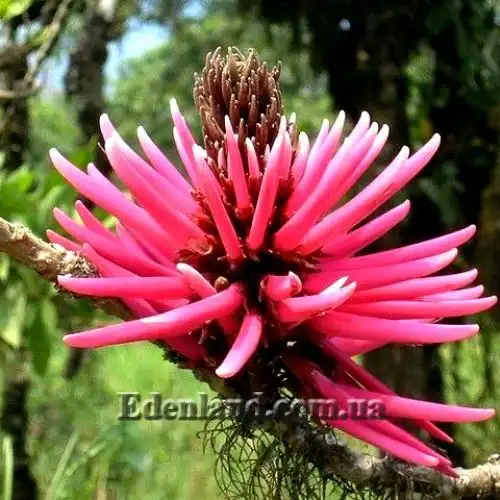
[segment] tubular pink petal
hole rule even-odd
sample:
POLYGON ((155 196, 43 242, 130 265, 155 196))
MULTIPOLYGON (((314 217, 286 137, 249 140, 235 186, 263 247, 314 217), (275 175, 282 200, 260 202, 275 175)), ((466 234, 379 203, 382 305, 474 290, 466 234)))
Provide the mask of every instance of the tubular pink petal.
POLYGON ((116 132, 116 130, 112 123, 107 114, 102 114, 99 119, 100 129, 103 137, 105 141, 109 139, 114 132, 116 132))
POLYGON ((50 154, 52 162, 61 175, 82 194, 108 212, 118 218, 125 224, 136 229, 147 238, 153 244, 163 251, 170 258, 174 258, 176 254, 172 247, 172 240, 151 218, 144 210, 129 200, 114 186, 105 179, 106 184, 96 183, 93 179, 86 175, 67 160, 55 149, 51 149, 50 154))
POLYGON ((102 347, 133 342, 157 340, 182 335, 199 328, 207 322, 232 313, 242 305, 243 301, 241 290, 238 286, 232 284, 229 288, 215 295, 161 314, 124 323, 90 330, 85 332, 68 335, 64 337, 64 341, 72 347, 83 348, 102 347))
POLYGON ((329 232, 348 229, 362 220, 402 188, 408 182, 422 170, 438 149, 440 141, 439 135, 435 134, 431 140, 402 165, 398 165, 401 156, 406 156, 407 148, 404 148, 398 157, 371 183, 359 194, 339 209, 326 217, 312 229, 304 239, 301 248, 301 253, 308 254, 324 245, 329 232), (346 218, 351 220, 349 224, 346 223, 346 218), (342 224, 347 224, 346 229, 342 224))
POLYGON ((137 132, 137 136, 140 144, 146 156, 153 166, 158 172, 181 192, 186 194, 190 194, 192 187, 184 178, 171 162, 165 156, 160 149, 152 140, 148 135, 143 127, 138 127, 137 132))
POLYGON ((287 323, 296 323, 304 321, 311 317, 340 306, 353 294, 356 287, 356 283, 352 283, 345 287, 332 290, 328 289, 317 295, 289 298, 283 300, 277 303, 275 307, 275 312, 280 321, 287 323))
POLYGON ((291 142, 290 136, 287 132, 284 135, 284 141, 281 159, 280 158, 279 175, 279 179, 287 180, 290 174, 291 164, 294 151, 291 142))
MULTIPOLYGON (((458 253, 456 248, 442 254, 409 262, 405 262, 397 264, 365 269, 359 269, 353 270, 348 273, 350 279, 355 280, 358 284, 358 290, 364 290, 391 284, 400 281, 423 277, 440 271, 454 261, 458 253)), ((345 274, 343 270, 330 270, 327 268, 320 274, 312 275, 304 281, 304 288, 310 292, 317 292, 345 274)))
POLYGON ((391 417, 421 420, 431 420, 437 422, 445 422, 464 423, 477 422, 490 419, 494 416, 496 410, 490 409, 483 409, 463 407, 422 401, 391 395, 367 391, 362 389, 350 387, 338 384, 340 388, 350 393, 356 398, 378 399, 383 403, 386 414, 391 417))
POLYGON ((102 256, 88 243, 84 243, 82 246, 83 254, 94 264, 101 275, 109 277, 132 276, 138 276, 138 275, 116 264, 102 256))
POLYGON ((299 277, 294 272, 289 272, 287 276, 267 275, 261 282, 262 293, 269 299, 273 301, 280 301, 298 294, 302 289, 302 283, 299 277))
POLYGON ((172 258, 160 249, 159 249, 148 240, 148 239, 141 237, 141 233, 134 228, 124 226, 124 228, 130 235, 137 242, 141 241, 141 245, 148 256, 150 258, 160 263, 170 270, 175 274, 175 265, 172 258))
POLYGON ((328 422, 333 426, 353 436, 390 453, 408 462, 429 467, 436 467, 440 462, 439 458, 423 453, 416 449, 392 438, 374 429, 352 420, 336 420, 328 422))
POLYGON ((116 225, 116 232, 121 243, 131 251, 136 252, 146 258, 150 258, 150 256, 147 252, 136 240, 126 229, 123 225, 118 222, 116 225))
POLYGON ((173 121, 175 126, 173 130, 175 143, 184 166, 192 182, 193 186, 198 187, 198 181, 192 151, 196 143, 193 138, 184 118, 180 112, 175 99, 170 99, 170 107, 173 121))
POLYGON ((375 123, 358 145, 348 138, 327 166, 321 178, 318 178, 314 184, 308 188, 309 192, 307 197, 296 212, 274 236, 274 243, 277 249, 283 251, 290 250, 298 246, 298 239, 297 235, 306 233, 317 222, 318 218, 332 206, 335 200, 331 200, 332 187, 342 183, 350 173, 352 165, 357 163, 362 155, 366 153, 375 138, 377 132, 375 123))
POLYGON ((463 316, 475 314, 486 310, 494 306, 497 302, 497 297, 488 297, 480 299, 443 301, 410 301, 398 300, 372 303, 358 304, 346 304, 338 310, 347 313, 361 316, 391 319, 424 319, 432 317, 442 318, 463 316))
POLYGON ((61 246, 67 250, 75 252, 79 252, 81 248, 80 245, 67 238, 66 238, 51 230, 47 230, 46 233, 48 240, 52 243, 57 244, 61 246))
POLYGON ((168 231, 165 227, 165 231, 177 239, 182 245, 189 246, 191 241, 196 240, 197 244, 202 244, 205 239, 205 233, 193 222, 171 205, 151 187, 151 186, 132 166, 122 154, 114 136, 105 145, 107 155, 114 169, 123 182, 126 183, 136 199, 141 203, 162 227, 168 220, 168 231))
MULTIPOLYGON (((376 420, 367 420, 362 424, 386 436, 427 455, 437 458, 439 461, 449 465, 451 462, 427 446, 412 435, 388 421, 376 420)), ((316 386, 323 396, 330 398, 338 402, 345 409, 349 408, 350 400, 356 393, 353 387, 335 383, 326 377, 317 370, 313 369, 310 373, 312 383, 316 386)), ((335 420, 330 423, 337 422, 335 420)))
POLYGON ((177 264, 177 268, 184 277, 189 285, 192 289, 199 297, 204 298, 208 297, 217 293, 215 288, 211 285, 209 281, 205 278, 195 269, 192 266, 182 263, 177 264))
POLYGON ((428 295, 422 298, 422 300, 431 301, 460 301, 472 299, 478 299, 483 295, 484 291, 484 286, 478 284, 478 286, 467 288, 460 290, 453 291, 428 295))
POLYGON ((239 332, 227 355, 221 365, 215 371, 218 376, 222 378, 229 378, 237 374, 245 365, 255 352, 259 344, 262 334, 263 324, 262 317, 256 313, 249 312, 245 316, 239 332))
POLYGON ((360 163, 368 154, 377 137, 378 127, 378 123, 373 123, 370 128, 356 146, 349 151, 345 161, 336 165, 334 161, 331 162, 314 196, 323 199, 323 213, 328 212, 345 194, 348 189, 353 186, 348 186, 347 181, 352 178, 352 174, 360 163), (330 185, 330 189, 325 191, 324 187, 328 182, 330 185))
POLYGON ((173 273, 163 266, 141 256, 136 254, 131 253, 125 249, 117 242, 103 237, 76 223, 63 212, 58 209, 54 209, 54 216, 61 226, 71 235, 76 239, 82 242, 88 242, 101 254, 111 260, 139 274, 148 274, 169 276, 173 273))
POLYGON ((356 292, 350 301, 351 304, 391 300, 413 299, 434 294, 439 294, 457 289, 467 285, 474 281, 478 274, 476 268, 466 272, 455 274, 412 279, 395 283, 388 285, 356 292))
POLYGON ((249 177, 258 178, 260 174, 260 169, 258 159, 251 139, 247 137, 245 141, 247 153, 248 167, 249 173, 249 177))
POLYGON ((112 184, 108 178, 101 173, 93 163, 88 163, 87 168, 87 173, 90 178, 98 185, 117 196, 122 197, 123 193, 113 184, 112 184))
MULTIPOLYGON (((215 288, 194 268, 184 263, 179 263, 177 268, 193 291, 201 298, 206 298, 217 293, 215 288)), ((219 324, 220 324, 225 332, 231 334, 237 331, 239 327, 238 323, 231 316, 227 316, 218 319, 219 324)))
POLYGON ((338 200, 350 190, 372 164, 380 154, 388 138, 389 132, 389 128, 387 125, 383 125, 368 151, 361 160, 358 165, 354 167, 347 179, 340 185, 338 187, 334 187, 331 196, 333 200, 338 200))
POLYGON ((371 351, 381 347, 387 344, 387 342, 383 341, 360 340, 356 339, 351 339, 339 337, 330 339, 333 344, 345 354, 350 357, 357 355, 364 354, 371 351))
POLYGON ((437 151, 440 145, 441 139, 439 134, 434 134, 430 140, 408 159, 404 170, 398 178, 390 192, 390 196, 396 192, 397 192, 410 180, 428 164, 437 151))
POLYGON ((279 182, 279 164, 284 142, 283 135, 278 135, 274 143, 264 172, 261 186, 251 226, 247 240, 247 244, 250 250, 255 252, 262 246, 269 223, 274 210, 274 205, 276 198, 279 182))
POLYGON ((59 276, 58 283, 64 288, 75 293, 100 297, 116 297, 133 298, 156 299, 171 299, 186 298, 192 295, 191 289, 180 279, 168 277, 151 277, 87 278, 74 278, 63 276, 59 276))
POLYGON ((325 259, 329 270, 335 269, 348 270, 406 262, 439 254, 462 245, 471 239, 477 229, 472 225, 457 232, 455 232, 429 240, 422 242, 372 254, 344 259, 325 259))
POLYGON ((323 251, 333 257, 339 258, 346 258, 361 250, 381 237, 392 229, 408 215, 410 208, 410 200, 406 201, 376 218, 350 233, 339 236, 330 243, 323 247, 323 251))
POLYGON ((326 244, 328 237, 335 236, 348 230, 355 225, 360 222, 375 210, 387 199, 386 195, 387 191, 404 169, 404 164, 408 157, 409 151, 407 147, 403 147, 401 151, 385 170, 361 192, 344 205, 327 216, 310 230, 304 238, 299 249, 302 254, 308 254, 316 250, 326 244))
POLYGON ((479 329, 478 325, 454 325, 401 321, 350 314, 336 311, 328 313, 324 316, 311 319, 307 322, 314 330, 326 336, 338 336, 357 339, 389 342, 392 343, 429 344, 458 341, 471 337, 478 333, 479 329))
MULTIPOLYGON (((354 361, 348 356, 340 351, 334 344, 331 338, 325 337, 321 334, 313 333, 309 336, 326 354, 336 361, 338 365, 355 379, 369 390, 372 390, 383 394, 396 395, 394 392, 365 369, 354 361)), ((414 422, 421 428, 425 430, 435 437, 446 442, 452 443, 453 439, 429 421, 425 420, 418 420, 414 422)))
MULTIPOLYGON (((296 189, 301 180, 304 173, 310 148, 309 144, 309 140, 307 136, 304 132, 300 132, 298 140, 298 145, 295 158, 291 167, 291 173, 293 180, 293 186, 294 190, 296 189)), ((287 212, 284 213, 288 216, 287 212)))
POLYGON ((195 147, 194 152, 195 160, 198 167, 198 174, 201 187, 204 194, 223 244, 229 258, 232 262, 236 262, 242 259, 243 255, 240 243, 234 227, 228 215, 216 186, 217 182, 207 165, 205 160, 201 154, 199 148, 195 147))
POLYGON ((87 209, 83 202, 78 199, 75 203, 75 207, 78 214, 83 223, 87 228, 104 237, 116 240, 116 238, 111 231, 104 226, 101 221, 94 216, 91 211, 87 209))
POLYGON ((177 209, 187 213, 197 212, 199 208, 189 192, 181 191, 168 181, 161 175, 157 172, 145 161, 121 138, 116 131, 109 140, 113 139, 115 145, 123 159, 127 161, 134 170, 147 181, 150 189, 156 191, 158 195, 165 198, 169 198, 171 204, 177 207, 177 209))
POLYGON ((232 127, 229 117, 226 114, 225 119, 226 134, 225 134, 227 149, 228 150, 227 157, 228 164, 227 169, 229 179, 232 181, 235 193, 237 208, 244 211, 249 209, 251 204, 244 168, 239 149, 232 127))
MULTIPOLYGON (((173 130, 174 141, 176 145, 177 150, 180 157, 183 165, 191 181, 191 183, 196 189, 198 186, 198 180, 196 174, 196 170, 192 156, 188 151, 189 146, 183 143, 181 136, 177 128, 175 126, 173 130)), ((193 147, 195 145, 193 142, 193 147)))
MULTIPOLYGON (((205 348, 189 335, 183 335, 185 336, 173 337, 165 341, 170 347, 185 357, 190 360, 197 361, 206 357, 206 352, 205 348)), ((158 311, 146 301, 141 299, 123 299, 124 304, 133 312, 135 316, 141 318, 158 314, 158 311)))
MULTIPOLYGON (((329 161, 336 151, 343 128, 345 120, 345 114, 342 110, 338 115, 329 133, 328 130, 328 120, 324 120, 317 138, 308 156, 302 177, 292 194, 285 205, 285 215, 289 218, 297 211, 308 198, 321 179, 329 161)), ((348 140, 347 138, 340 150, 344 151, 341 155, 343 158, 348 140)))

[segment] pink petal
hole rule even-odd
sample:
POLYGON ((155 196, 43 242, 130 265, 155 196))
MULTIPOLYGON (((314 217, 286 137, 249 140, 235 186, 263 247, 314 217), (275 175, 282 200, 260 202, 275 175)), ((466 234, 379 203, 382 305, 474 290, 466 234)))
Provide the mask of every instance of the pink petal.
POLYGON ((179 155, 186 170, 193 186, 198 187, 198 182, 193 154, 193 148, 196 144, 193 138, 184 118, 180 112, 175 99, 171 99, 170 103, 170 107, 173 121, 175 125, 173 131, 175 144, 176 144, 179 155))
POLYGON ((391 284, 362 291, 357 291, 355 295, 351 299, 350 303, 354 304, 379 301, 392 300, 412 299, 422 297, 427 295, 434 296, 444 292, 448 292, 467 285, 474 281, 478 274, 476 268, 466 272, 455 274, 412 279, 391 284))
MULTIPOLYGON (((451 463, 444 457, 440 455, 413 436, 390 422, 382 420, 365 420, 362 425, 370 428, 388 437, 413 448, 418 451, 436 458, 441 462, 449 465, 451 463)), ((352 386, 348 386, 335 383, 326 377, 317 370, 311 370, 311 378, 313 382, 324 396, 336 400, 342 405, 344 409, 349 408, 350 399, 355 398, 356 390, 352 386)), ((336 426, 337 419, 330 423, 336 426)), ((372 397, 371 400, 379 398, 372 397)), ((365 398, 369 401, 371 399, 365 398)))
POLYGON ((361 340, 338 337, 336 338, 330 338, 330 341, 340 350, 346 355, 350 357, 366 353, 379 348, 387 344, 387 341, 381 341, 361 340))
POLYGON ((409 154, 409 149, 405 146, 387 168, 373 181, 357 195, 341 207, 331 213, 313 227, 307 234, 302 241, 299 250, 305 255, 310 253, 325 245, 330 238, 348 230, 368 216, 380 206, 385 200, 385 194, 403 169, 409 154))
POLYGON ((323 251, 333 257, 339 258, 346 258, 361 250, 381 237, 392 229, 408 215, 410 208, 410 201, 407 200, 396 207, 377 217, 370 222, 351 232, 337 237, 330 243, 323 247, 323 251))
POLYGON ((225 134, 228 153, 227 154, 228 167, 227 167, 229 179, 232 181, 235 193, 237 208, 243 211, 247 211, 250 207, 251 203, 243 165, 239 148, 229 117, 226 114, 225 119, 226 134, 225 134))
POLYGON ((54 216, 59 223, 68 233, 81 242, 88 242, 101 254, 111 260, 139 274, 148 274, 170 276, 173 272, 153 261, 136 254, 132 254, 117 242, 103 237, 76 223, 59 209, 54 209, 54 216))
POLYGON ((287 323, 296 323, 304 321, 311 317, 338 307, 346 301, 354 292, 356 287, 356 283, 352 283, 347 286, 339 289, 328 289, 317 295, 289 298, 283 300, 277 303, 275 307, 275 312, 280 321, 287 323))
POLYGON ((357 164, 373 142, 377 132, 375 123, 358 145, 348 138, 327 166, 321 178, 314 179, 314 184, 308 187, 308 195, 296 212, 274 236, 274 243, 276 248, 282 251, 291 250, 298 245, 299 235, 306 233, 317 221, 320 216, 331 208, 336 200, 331 199, 332 186, 341 184, 351 172, 352 166, 357 164))
POLYGON ((380 400, 384 406, 384 410, 388 416, 396 418, 403 418, 419 420, 432 420, 438 422, 452 422, 459 423, 478 422, 492 418, 496 411, 492 409, 483 409, 462 407, 416 400, 397 396, 368 391, 339 384, 341 388, 349 392, 353 397, 380 400))
POLYGON ((58 276, 58 283, 63 287, 71 292, 98 297, 123 297, 153 299, 161 299, 184 298, 188 297, 192 294, 190 289, 181 279, 168 277, 157 277, 89 278, 77 278, 62 276, 58 276))
POLYGON ((259 178, 260 173, 260 169, 258 159, 251 139, 246 138, 245 142, 246 146, 248 163, 249 177, 259 178))
POLYGON ((328 120, 324 120, 317 138, 315 141, 307 160, 303 174, 296 188, 285 205, 285 215, 289 217, 306 201, 312 190, 317 184, 321 178, 328 163, 336 151, 343 130, 345 119, 345 114, 342 110, 337 117, 329 132, 328 133, 329 124, 328 120))
POLYGON ((205 160, 202 155, 199 147, 194 148, 194 154, 198 169, 197 173, 200 185, 203 192, 222 241, 228 256, 231 261, 236 262, 243 258, 243 254, 238 236, 226 210, 217 188, 217 181, 208 167, 205 160))
POLYGON ((300 132, 298 140, 298 144, 295 157, 292 164, 291 169, 291 173, 293 180, 293 186, 294 190, 296 189, 303 176, 305 169, 309 152, 309 141, 307 136, 304 132, 300 132))
POLYGON ((123 225, 118 222, 115 229, 118 237, 121 243, 131 251, 139 254, 146 258, 151 258, 147 252, 136 240, 126 229, 123 225))
MULTIPOLYGON (((376 391, 383 394, 396 395, 393 391, 362 367, 352 360, 338 349, 331 341, 331 339, 316 333, 309 336, 317 345, 321 347, 326 354, 336 361, 339 366, 348 373, 361 384, 370 390, 376 391)), ((447 442, 452 443, 453 439, 433 424, 426 420, 418 420, 414 422, 421 428, 425 430, 430 434, 437 438, 447 442)))
POLYGON ((484 291, 484 286, 478 284, 478 286, 467 288, 460 290, 452 291, 430 295, 423 297, 422 296, 422 300, 431 301, 459 301, 479 298, 483 295, 484 291))
MULTIPOLYGON (((418 259, 414 261, 365 269, 358 269, 350 271, 348 275, 351 280, 355 280, 358 284, 358 290, 364 290, 376 287, 379 287, 406 280, 423 277, 440 271, 454 261, 458 253, 457 249, 453 249, 440 255, 418 259)), ((331 270, 326 269, 320 274, 312 275, 304 281, 304 288, 308 291, 316 292, 320 290, 345 274, 344 270, 331 270)))
POLYGON ((347 179, 343 183, 338 186, 332 187, 332 191, 331 195, 332 199, 337 200, 341 199, 356 183, 373 163, 380 154, 388 138, 389 132, 389 128, 387 125, 383 125, 369 149, 359 163, 355 166, 347 179))
POLYGON ((267 275, 261 282, 262 293, 269 299, 273 301, 280 301, 298 294, 302 289, 302 284, 300 278, 292 272, 289 272, 287 276, 267 275))
POLYGON ((80 252, 81 246, 67 238, 66 238, 51 230, 47 230, 46 233, 48 240, 52 243, 57 244, 61 246, 67 250, 75 252, 80 252))
POLYGON ((156 170, 181 192, 188 194, 191 192, 192 188, 190 184, 189 184, 175 167, 166 157, 154 142, 150 138, 143 127, 139 127, 137 130, 137 134, 139 142, 146 156, 156 170))
POLYGON ((172 247, 172 240, 151 218, 144 210, 129 200, 113 185, 106 179, 101 183, 86 175, 68 161, 55 149, 51 149, 50 154, 52 162, 61 175, 83 195, 111 214, 117 217, 125 224, 136 229, 153 244, 164 251, 169 258, 173 258, 176 254, 172 247))
POLYGON ((419 243, 405 246, 390 250, 384 251, 362 256, 358 256, 345 259, 324 259, 329 269, 333 269, 350 270, 406 262, 439 254, 447 251, 462 245, 471 239, 477 229, 472 225, 461 230, 442 236, 419 243))
POLYGON ((247 238, 247 244, 249 249, 255 252, 260 249, 264 241, 270 220, 274 210, 274 206, 279 182, 280 163, 284 142, 284 137, 280 134, 275 141, 272 148, 263 177, 262 183, 257 202, 249 234, 247 238))
POLYGON ((345 304, 338 311, 347 313, 370 317, 372 316, 380 318, 395 319, 423 319, 433 317, 439 318, 465 316, 478 313, 493 307, 497 302, 497 297, 488 297, 480 299, 443 301, 409 301, 399 300, 360 304, 345 304))
POLYGON ((232 313, 242 305, 243 297, 239 287, 232 284, 229 288, 213 296, 158 315, 100 328, 93 329, 88 331, 65 336, 64 341, 72 347, 87 348, 94 348, 141 341, 149 341, 170 338, 168 337, 183 335, 201 327, 207 322, 232 313))
POLYGON ((362 220, 397 192, 423 168, 437 151, 440 141, 439 135, 435 134, 431 140, 410 158, 406 160, 408 149, 404 148, 398 157, 371 183, 360 193, 342 207, 326 217, 312 229, 304 239, 301 246, 301 252, 305 254, 310 253, 324 245, 329 234, 346 230, 362 220), (403 158, 404 166, 401 164, 403 158))
POLYGON ((111 231, 104 226, 101 221, 94 216, 90 210, 89 211, 82 201, 79 200, 75 202, 75 207, 78 214, 83 223, 87 228, 104 237, 116 240, 116 238, 111 231))
MULTIPOLYGON (((184 263, 179 263, 177 268, 181 273, 192 290, 201 298, 206 298, 217 293, 216 289, 212 286, 208 280, 204 277, 194 268, 184 263)), ((238 325, 235 319, 229 316, 218 318, 218 322, 226 333, 231 334, 238 330, 238 325)))
POLYGON ((478 325, 455 325, 400 321, 345 313, 336 311, 328 313, 324 316, 309 320, 308 324, 316 331, 326 336, 337 336, 357 339, 412 344, 429 344, 458 341, 468 338, 478 333, 479 329, 478 325))
POLYGON ((245 365, 255 352, 259 344, 262 334, 263 322, 261 316, 252 312, 246 314, 239 332, 225 359, 222 363, 216 370, 216 374, 222 378, 228 378, 237 374, 245 365))
POLYGON ((133 169, 131 165, 121 153, 114 136, 106 142, 105 146, 107 155, 114 169, 120 178, 129 188, 135 197, 151 215, 163 228, 169 234, 177 240, 180 244, 185 246, 206 244, 205 239, 205 233, 193 222, 187 217, 167 202, 165 198, 159 195, 144 178, 133 169), (168 226, 164 223, 168 221, 168 226))

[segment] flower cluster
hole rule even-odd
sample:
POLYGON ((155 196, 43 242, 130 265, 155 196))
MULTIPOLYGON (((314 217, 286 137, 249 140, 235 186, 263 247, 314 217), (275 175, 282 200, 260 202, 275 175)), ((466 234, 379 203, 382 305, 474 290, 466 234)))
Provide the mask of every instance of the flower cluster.
MULTIPOLYGON (((423 242, 368 254, 364 250, 403 220, 411 208, 408 200, 384 212, 375 212, 398 193, 425 167, 440 146, 438 134, 414 154, 404 146, 378 175, 355 195, 349 195, 382 152, 390 129, 372 122, 366 112, 344 139, 345 114, 341 111, 331 126, 326 119, 312 145, 305 133, 296 134, 295 116, 289 122, 275 110, 275 126, 267 121, 273 132, 263 144, 244 128, 246 118, 222 116, 217 121, 218 139, 203 148, 197 145, 174 99, 171 108, 176 146, 189 182, 176 169, 140 126, 137 135, 145 158, 126 145, 105 114, 100 121, 105 153, 116 175, 130 193, 124 193, 90 164, 85 174, 53 149, 50 153, 54 166, 76 190, 117 219, 114 231, 104 226, 80 201, 75 204, 80 223, 56 208, 54 217, 73 239, 48 231, 50 241, 83 254, 98 268, 100 278, 59 277, 59 285, 72 292, 95 297, 119 297, 137 319, 66 336, 65 343, 76 348, 94 348, 143 341, 163 342, 190 363, 212 369, 221 378, 237 378, 254 371, 255 363, 270 376, 287 380, 297 397, 334 398, 342 407, 351 398, 380 399, 384 404, 388 419, 366 421, 317 419, 319 424, 333 426, 410 462, 435 468, 452 475, 451 462, 402 428, 399 419, 406 419, 438 439, 451 439, 432 422, 471 422, 490 418, 494 411, 450 406, 398 397, 352 358, 388 344, 433 344, 463 340, 478 333, 478 325, 443 323, 443 319, 479 313, 495 305, 497 297, 483 297, 483 286, 471 286, 477 274, 476 270, 439 275, 457 257, 457 248, 474 236, 473 226, 423 242)), ((262 126, 253 128, 262 135, 262 126)))

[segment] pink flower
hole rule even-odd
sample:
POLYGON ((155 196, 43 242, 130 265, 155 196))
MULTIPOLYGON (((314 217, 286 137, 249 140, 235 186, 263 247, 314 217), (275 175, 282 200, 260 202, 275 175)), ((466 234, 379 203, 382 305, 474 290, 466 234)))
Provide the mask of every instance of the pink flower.
POLYGON ((90 278, 59 277, 59 284, 71 292, 98 297, 119 297, 138 319, 65 336, 65 343, 77 348, 94 348, 141 341, 161 341, 195 365, 210 367, 217 362, 216 375, 225 378, 240 376, 263 354, 299 385, 299 396, 333 398, 344 408, 350 398, 378 399, 384 403, 387 420, 326 420, 313 415, 324 425, 331 425, 410 462, 429 466, 452 475, 451 462, 395 424, 396 419, 406 418, 439 439, 450 439, 431 422, 471 422, 491 418, 494 410, 470 409, 399 398, 351 358, 390 343, 425 344, 460 341, 478 333, 478 325, 437 323, 442 319, 475 314, 494 306, 497 297, 483 297, 483 286, 472 286, 477 271, 435 275, 455 261, 458 247, 474 236, 473 226, 427 241, 386 251, 357 255, 404 219, 410 208, 409 200, 367 221, 376 210, 405 187, 433 157, 440 143, 438 134, 413 155, 406 146, 362 191, 344 200, 379 155, 388 139, 388 127, 374 124, 364 112, 351 133, 342 141, 345 114, 341 112, 331 127, 326 119, 311 147, 307 135, 301 132, 294 149, 286 120, 282 117, 274 142, 260 155, 250 139, 240 142, 228 117, 225 121, 224 142, 216 162, 195 141, 174 100, 171 105, 176 146, 190 180, 186 181, 141 127, 137 135, 147 162, 122 140, 105 114, 101 119, 101 130, 105 140, 105 152, 116 174, 134 198, 127 196, 89 164, 86 174, 54 150, 49 153, 56 168, 77 191, 117 218, 116 230, 108 229, 79 202, 75 204, 81 223, 76 222, 56 208, 55 217, 73 241, 49 231, 49 240, 86 255, 103 277, 90 278))

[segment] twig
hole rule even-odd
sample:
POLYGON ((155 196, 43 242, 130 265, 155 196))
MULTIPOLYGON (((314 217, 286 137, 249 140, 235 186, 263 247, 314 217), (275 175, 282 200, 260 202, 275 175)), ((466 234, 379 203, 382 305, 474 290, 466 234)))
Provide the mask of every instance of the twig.
MULTIPOLYGON (((98 276, 97 271, 85 258, 73 252, 68 251, 59 245, 47 243, 33 234, 29 229, 19 224, 9 222, 0 217, 0 251, 8 255, 36 272, 44 279, 56 283, 57 276, 69 274, 76 276, 87 277, 98 276)), ((121 302, 116 300, 96 300, 96 305, 107 313, 123 319, 129 319, 131 315, 121 302)))
POLYGON ((11 100, 24 99, 32 96, 36 94, 40 90, 39 86, 34 86, 33 88, 29 89, 16 91, 12 90, 0 90, 0 101, 7 101, 11 100))
MULTIPOLYGON (((19 94, 28 92, 28 97, 37 76, 44 62, 50 54, 53 48, 57 42, 62 32, 66 20, 70 12, 72 4, 76 0, 63 0, 59 5, 49 26, 43 29, 47 30, 47 35, 41 44, 33 64, 27 71, 23 79, 12 90, 13 93, 19 94)), ((10 106, 5 111, 4 116, 0 125, 0 135, 4 132, 9 121, 12 117, 14 106, 10 106)), ((18 48, 10 48, 3 52, 8 52, 13 50, 26 57, 29 55, 28 44, 24 47, 18 48)))
POLYGON ((26 74, 23 80, 23 85, 24 89, 30 88, 39 72, 44 62, 50 54, 53 48, 57 42, 62 32, 66 19, 70 12, 71 6, 74 0, 63 0, 58 6, 51 23, 46 29, 48 34, 39 49, 37 53, 35 61, 26 74))
MULTIPOLYGON (((472 469, 455 469, 460 477, 453 479, 442 475, 433 469, 408 465, 386 458, 379 458, 357 452, 331 438, 331 434, 318 432, 311 438, 310 433, 304 433, 299 424, 285 417, 277 417, 274 421, 264 422, 264 430, 277 437, 296 452, 307 456, 324 474, 337 476, 360 487, 399 492, 412 492, 425 494, 427 498, 449 500, 463 498, 474 499, 500 498, 500 455, 492 456, 487 462, 472 469)), ((36 236, 27 228, 19 224, 14 224, 0 218, 0 252, 5 253, 38 273, 44 279, 55 282, 57 276, 63 274, 87 277, 98 275, 93 266, 82 256, 56 245, 47 243, 36 236)), ((207 370, 193 370, 198 380, 205 382, 216 392, 224 396, 233 395, 233 390, 212 372, 207 370)), ((118 300, 96 301, 96 305, 107 312, 126 320, 131 315, 118 300)))

